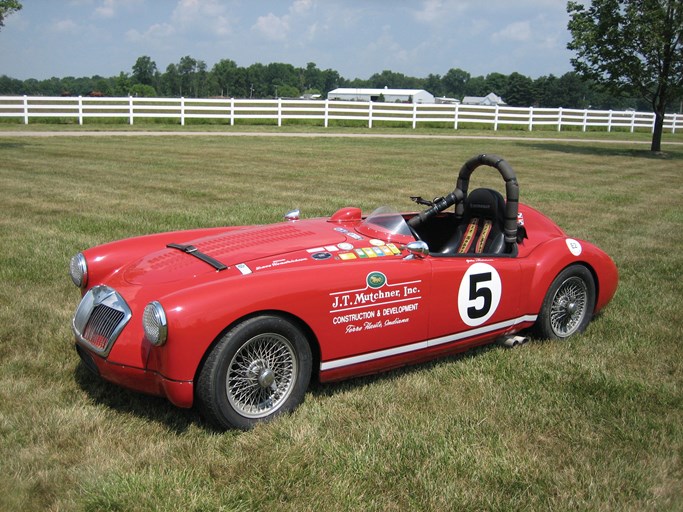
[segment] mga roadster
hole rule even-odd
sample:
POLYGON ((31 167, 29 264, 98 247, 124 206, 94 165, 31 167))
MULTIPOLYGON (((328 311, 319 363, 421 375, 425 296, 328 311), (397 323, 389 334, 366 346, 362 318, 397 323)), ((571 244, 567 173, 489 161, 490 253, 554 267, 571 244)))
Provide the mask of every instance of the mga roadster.
POLYGON ((127 239, 87 249, 71 258, 70 276, 83 295, 72 320, 76 349, 86 367, 105 380, 137 391, 165 397, 178 407, 196 406, 203 416, 220 428, 246 428, 295 408, 302 401, 311 377, 327 382, 377 372, 465 350, 497 340, 509 345, 526 340, 526 332, 533 330, 542 338, 565 339, 584 330, 594 315, 606 306, 617 289, 617 268, 609 256, 589 242, 568 237, 556 224, 534 209, 518 202, 519 188, 512 166, 496 155, 477 155, 462 166, 453 193, 431 200, 412 198, 424 207, 419 213, 400 213, 383 206, 365 217, 359 208, 345 207, 328 218, 299 219, 298 212, 290 212, 282 223, 171 232, 127 239), (505 196, 491 188, 468 191, 470 176, 481 165, 497 169, 505 183, 505 196))

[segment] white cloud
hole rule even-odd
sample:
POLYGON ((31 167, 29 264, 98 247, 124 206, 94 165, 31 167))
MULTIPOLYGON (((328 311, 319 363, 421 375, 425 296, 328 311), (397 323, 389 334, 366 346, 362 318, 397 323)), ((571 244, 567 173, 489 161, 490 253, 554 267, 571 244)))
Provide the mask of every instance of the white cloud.
POLYGON ((105 0, 100 6, 95 9, 95 13, 97 17, 104 18, 112 18, 115 13, 115 0, 105 0))
POLYGON ((497 42, 513 41, 522 42, 531 40, 532 34, 531 25, 529 21, 520 21, 511 23, 506 26, 501 30, 493 34, 492 39, 497 42))
POLYGON ((232 20, 225 4, 217 0, 179 0, 171 16, 172 24, 182 31, 197 29, 210 32, 212 34, 220 36, 224 36, 232 32, 232 20))
POLYGON ((268 13, 268 15, 259 17, 253 26, 252 29, 256 31, 269 40, 282 41, 286 39, 289 31, 289 16, 286 15, 281 17, 276 16, 272 13, 268 13))
POLYGON ((155 24, 149 27, 146 31, 142 32, 132 29, 126 32, 126 41, 137 43, 143 42, 148 43, 153 43, 173 36, 176 31, 172 25, 165 23, 155 24))
POLYGON ((76 33, 78 30, 78 24, 69 18, 64 20, 59 20, 52 23, 51 28, 53 31, 61 33, 76 33))

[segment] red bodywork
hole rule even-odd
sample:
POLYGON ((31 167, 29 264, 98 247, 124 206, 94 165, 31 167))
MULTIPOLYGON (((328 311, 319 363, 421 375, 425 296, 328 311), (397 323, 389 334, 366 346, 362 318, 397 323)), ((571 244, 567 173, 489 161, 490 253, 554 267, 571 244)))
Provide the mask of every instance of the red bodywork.
POLYGON ((608 303, 617 288, 617 270, 611 258, 589 242, 572 240, 550 220, 530 207, 520 204, 519 211, 528 235, 514 257, 465 256, 410 258, 402 244, 411 241, 363 230, 360 209, 346 208, 327 218, 285 222, 273 225, 192 230, 132 238, 88 249, 83 253, 88 263, 88 282, 83 294, 99 284, 115 289, 131 310, 131 317, 106 356, 98 355, 86 341, 76 340, 79 352, 88 365, 105 379, 129 388, 165 397, 178 406, 191 407, 194 394, 193 384, 206 354, 224 331, 244 318, 264 312, 278 313, 295 321, 307 335, 317 360, 320 380, 324 382, 372 373, 466 349, 533 326, 550 283, 567 266, 578 263, 588 267, 596 280, 596 313, 608 303), (166 344, 155 348, 144 337, 141 319, 143 310, 150 301, 159 301, 169 320, 166 344), (165 246, 170 243, 191 244, 228 267, 220 271, 189 254, 165 246))

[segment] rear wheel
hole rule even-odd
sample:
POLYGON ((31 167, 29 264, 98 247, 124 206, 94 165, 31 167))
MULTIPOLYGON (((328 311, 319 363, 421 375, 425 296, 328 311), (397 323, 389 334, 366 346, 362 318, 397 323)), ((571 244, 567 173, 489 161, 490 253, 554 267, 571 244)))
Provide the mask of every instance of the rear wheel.
POLYGON ((595 285, 592 275, 588 269, 581 265, 573 265, 564 269, 553 281, 544 299, 541 310, 536 323, 536 331, 542 338, 557 339, 565 339, 573 335, 584 331, 592 318, 595 302, 595 285))
POLYGON ((197 382, 197 397, 199 405, 206 418, 219 427, 249 429, 259 422, 268 420, 279 414, 293 410, 301 403, 310 379, 312 363, 311 351, 306 338, 291 322, 276 316, 259 316, 244 321, 227 332, 212 349, 203 366, 197 382))

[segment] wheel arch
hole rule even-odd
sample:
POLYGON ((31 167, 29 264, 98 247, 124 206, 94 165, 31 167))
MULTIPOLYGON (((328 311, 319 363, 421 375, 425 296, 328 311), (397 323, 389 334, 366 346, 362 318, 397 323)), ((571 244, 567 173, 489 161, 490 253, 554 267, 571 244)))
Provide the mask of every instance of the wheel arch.
POLYGON ((224 335, 236 326, 250 319, 262 316, 276 316, 288 321, 300 330, 306 339, 311 350, 312 364, 312 377, 318 378, 321 356, 321 352, 318 338, 308 324, 301 318, 289 312, 275 309, 263 309, 265 310, 254 311, 235 319, 222 329, 218 334, 206 348, 195 370, 193 381, 195 388, 200 373, 205 365, 206 360, 213 349, 224 335))

